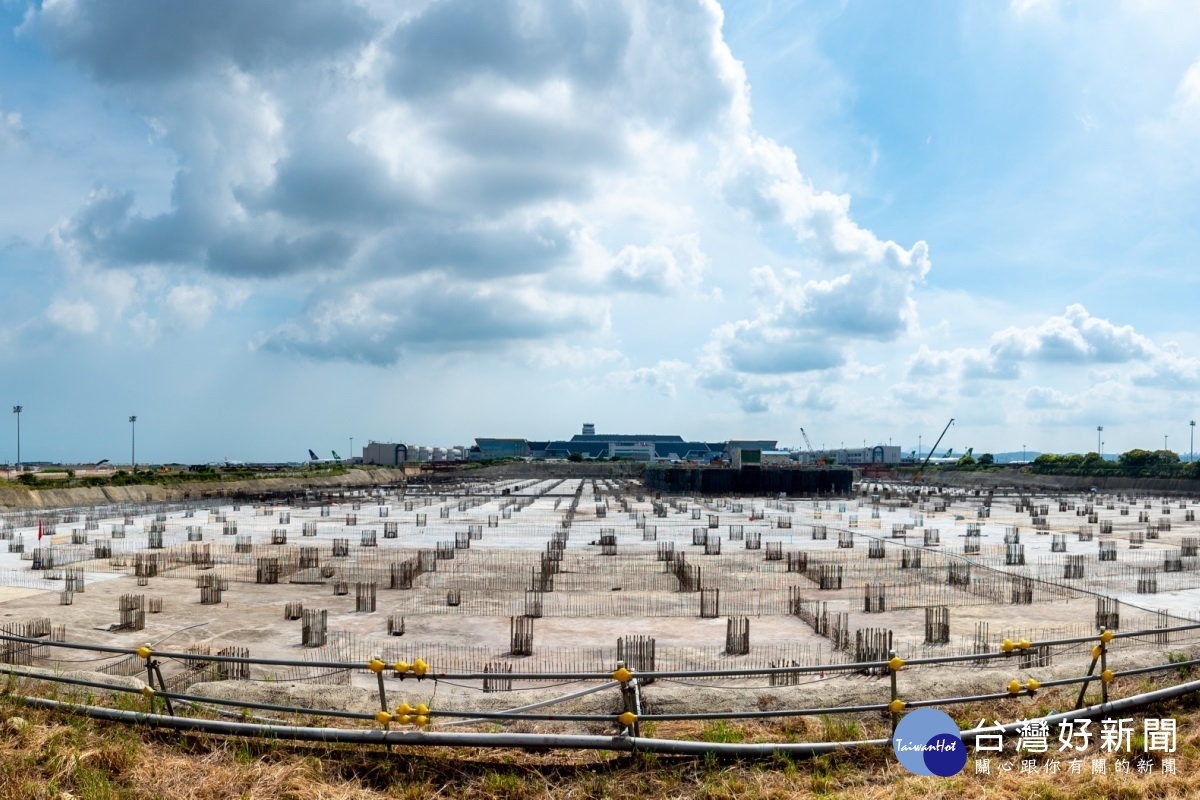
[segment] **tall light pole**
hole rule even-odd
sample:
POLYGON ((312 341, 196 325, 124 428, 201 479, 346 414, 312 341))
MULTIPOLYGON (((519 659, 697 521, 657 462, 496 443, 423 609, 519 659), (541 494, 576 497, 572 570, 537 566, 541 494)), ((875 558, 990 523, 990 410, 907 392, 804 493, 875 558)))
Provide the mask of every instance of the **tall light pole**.
POLYGON ((1022 461, 1027 463, 1026 447, 1025 443, 1022 446, 1022 461))
POLYGON ((1168 450, 1168 435, 1164 433, 1164 446, 1163 450, 1166 451, 1168 450))
POLYGON ((1196 423, 1194 419, 1189 422, 1190 430, 1189 462, 1194 462, 1194 434, 1196 423))
POLYGON ((1097 426, 1098 455, 1103 456, 1103 444, 1101 440, 1101 435, 1103 431, 1103 426, 1097 426))
POLYGON ((353 436, 349 437, 350 446, 349 455, 349 459, 352 461, 354 457, 353 436))
POLYGON ((132 415, 127 419, 131 425, 131 471, 136 474, 136 451, 135 447, 136 443, 136 427, 137 415, 132 415))
POLYGON ((14 405, 12 408, 13 413, 17 416, 17 455, 16 462, 17 472, 21 471, 20 440, 20 415, 23 410, 23 405, 14 405))

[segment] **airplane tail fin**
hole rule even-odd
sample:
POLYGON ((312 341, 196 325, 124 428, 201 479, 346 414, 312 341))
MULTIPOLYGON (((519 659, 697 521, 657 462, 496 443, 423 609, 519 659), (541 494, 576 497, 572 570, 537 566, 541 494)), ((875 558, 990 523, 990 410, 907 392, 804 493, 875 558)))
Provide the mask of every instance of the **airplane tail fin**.
POLYGON ((331 450, 333 457, 335 461, 341 461, 341 457, 337 454, 335 450, 331 450))
POLYGON ((310 460, 315 461, 319 461, 318 457, 312 449, 309 449, 308 451, 310 458, 310 460))

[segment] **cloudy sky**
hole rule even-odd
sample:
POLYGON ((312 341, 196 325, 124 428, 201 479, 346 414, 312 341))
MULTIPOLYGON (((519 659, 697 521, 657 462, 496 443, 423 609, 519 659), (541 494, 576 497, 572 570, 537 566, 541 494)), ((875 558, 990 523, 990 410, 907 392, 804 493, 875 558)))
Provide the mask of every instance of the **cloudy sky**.
MULTIPOLYGON (((27 460, 129 460, 129 414, 138 414, 138 461, 288 460, 375 440, 447 445, 482 436, 564 437, 591 421, 603 432, 679 433, 689 438, 771 437, 798 446, 803 425, 816 445, 931 444, 950 416, 959 420, 943 443, 958 449, 1088 451, 1103 424, 1106 452, 1163 445, 1185 452, 1199 384, 1200 10, 1189 0, 843 3, 688 0, 103 0, 0 1, 0 402, 21 405, 22 457, 27 460)), ((6 414, 0 461, 15 461, 15 418, 6 414)))

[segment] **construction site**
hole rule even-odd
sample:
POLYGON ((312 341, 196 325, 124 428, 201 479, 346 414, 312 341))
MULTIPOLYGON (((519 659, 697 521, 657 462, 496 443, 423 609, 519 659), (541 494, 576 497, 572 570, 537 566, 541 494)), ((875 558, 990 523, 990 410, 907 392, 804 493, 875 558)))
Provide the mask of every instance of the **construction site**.
POLYGON ((456 676, 437 698, 444 706, 477 707, 483 695, 531 690, 565 674, 609 674, 619 663, 634 672, 710 673, 703 686, 652 686, 669 708, 737 706, 770 690, 786 704, 790 688, 824 703, 870 695, 889 658, 928 660, 908 681, 933 694, 954 681, 938 663, 979 656, 954 672, 972 685, 999 681, 990 671, 1053 676, 1058 666, 1076 675, 1098 630, 1138 632, 1110 644, 1135 666, 1163 663, 1163 652, 1187 650, 1197 640, 1200 530, 1194 498, 1112 495, 1044 496, 864 483, 839 496, 707 497, 653 492, 637 481, 597 478, 459 481, 321 492, 235 504, 225 501, 131 504, 4 514, 0 519, 0 662, 14 667, 144 678, 150 659, 132 651, 144 645, 179 655, 154 664, 163 692, 254 693, 247 686, 308 687, 328 698, 335 687, 358 691, 369 708, 376 686, 397 685, 419 661, 430 677, 456 676), (100 648, 84 654, 55 642, 100 648), (388 669, 364 668, 378 658, 388 669))

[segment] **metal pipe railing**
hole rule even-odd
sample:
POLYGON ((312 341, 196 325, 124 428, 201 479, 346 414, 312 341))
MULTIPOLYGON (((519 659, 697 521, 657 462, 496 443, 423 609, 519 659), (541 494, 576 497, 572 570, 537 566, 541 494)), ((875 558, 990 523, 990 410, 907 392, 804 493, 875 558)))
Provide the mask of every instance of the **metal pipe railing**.
MULTIPOLYGON (((712 754, 735 757, 767 757, 779 754, 807 757, 849 749, 887 745, 891 739, 875 739, 835 742, 785 743, 736 743, 684 741, 619 735, 613 736, 567 734, 481 733, 456 733, 409 730, 315 728, 283 725, 272 725, 158 715, 78 704, 38 697, 19 696, 20 700, 30 706, 69 712, 117 722, 215 734, 260 737, 282 740, 385 745, 518 748, 599 749, 625 752, 634 751, 689 755, 712 754)), ((1051 725, 1061 721, 1105 716, 1172 699, 1200 691, 1200 680, 1043 718, 1051 725)), ((968 729, 960 734, 964 742, 986 735, 1014 735, 1027 723, 1023 721, 989 727, 968 729)))
MULTIPOLYGON (((834 664, 714 670, 650 670, 637 673, 640 678, 740 677, 876 670, 887 668, 887 660, 871 661, 834 664)), ((367 669, 363 662, 309 661, 255 657, 163 651, 154 651, 154 657, 179 660, 315 668, 337 670, 354 670, 367 669)), ((138 655, 138 649, 134 648, 40 639, 0 633, 0 639, 43 646, 130 655, 138 655)), ((916 657, 905 661, 907 666, 918 666, 991 660, 1015 656, 1023 651, 1015 650, 951 656, 916 657)), ((521 680, 605 680, 611 678, 611 672, 534 672, 530 673, 503 673, 504 679, 521 680)), ((1200 622, 1184 625, 1127 632, 1110 631, 1114 640, 1159 635, 1200 629, 1200 622)), ((423 677, 446 680, 478 680, 497 677, 494 673, 467 673, 435 672, 431 670, 423 677)), ((1036 641, 1029 644, 1029 648, 1065 646, 1096 641, 1095 635, 1036 641)))

